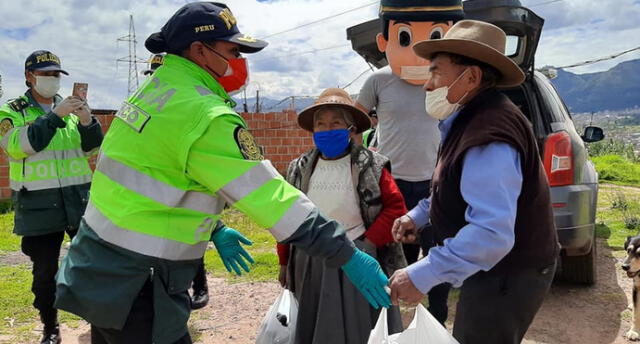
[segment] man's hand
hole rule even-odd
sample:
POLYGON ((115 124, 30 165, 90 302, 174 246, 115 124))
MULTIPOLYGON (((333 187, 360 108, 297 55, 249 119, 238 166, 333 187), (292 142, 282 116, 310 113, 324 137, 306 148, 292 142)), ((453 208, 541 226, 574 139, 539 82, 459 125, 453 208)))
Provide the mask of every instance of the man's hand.
POLYGON ((416 305, 421 302, 425 295, 417 289, 409 277, 409 275, 405 268, 395 271, 390 280, 391 294, 391 301, 393 305, 398 305, 399 300, 411 306, 416 305))
POLYGON ((238 265, 239 265, 247 272, 251 271, 245 261, 245 260, 252 264, 255 262, 252 258, 240 244, 251 245, 253 243, 234 229, 224 226, 215 233, 211 238, 226 268, 230 273, 232 268, 237 275, 241 275, 241 271, 238 265))
POLYGON ((388 279, 383 272, 378 262, 373 258, 359 249, 355 249, 354 254, 346 264, 341 267, 351 282, 363 295, 372 306, 377 309, 381 307, 390 307, 390 301, 389 296, 385 290, 388 283, 388 279))
POLYGON ((56 114, 59 118, 63 118, 70 114, 70 113, 74 112, 84 105, 83 101, 75 97, 67 97, 56 106, 53 108, 52 112, 56 114))
POLYGON ((84 104, 81 106, 73 112, 76 116, 78 116, 80 120, 80 124, 86 127, 90 125, 92 121, 90 108, 89 107, 86 103, 82 103, 84 104))
POLYGON ((283 288, 284 286, 285 288, 287 281, 287 265, 280 265, 280 270, 278 278, 278 280, 283 288))
POLYGON ((417 229, 415 224, 411 218, 407 215, 403 215, 402 217, 396 219, 393 224, 392 229, 392 234, 393 238, 396 242, 403 243, 411 243, 415 242, 417 233, 417 229))

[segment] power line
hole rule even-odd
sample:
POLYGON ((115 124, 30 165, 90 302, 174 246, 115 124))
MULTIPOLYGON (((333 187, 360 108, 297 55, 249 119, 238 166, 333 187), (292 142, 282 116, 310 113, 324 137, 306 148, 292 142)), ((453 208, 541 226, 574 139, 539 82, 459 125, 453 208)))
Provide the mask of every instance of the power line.
POLYGON ((261 38, 262 39, 270 38, 271 37, 285 33, 293 31, 298 29, 316 24, 326 20, 332 19, 345 14, 364 8, 380 3, 377 1, 370 3, 354 8, 338 13, 325 17, 309 22, 302 24, 298 26, 287 29, 286 30, 270 34, 261 38))
POLYGON ((297 53, 290 54, 284 54, 273 56, 269 56, 264 58, 253 60, 251 61, 254 62, 258 62, 260 61, 273 59, 285 57, 291 57, 303 55, 308 54, 315 53, 323 51, 328 50, 344 47, 350 47, 350 45, 346 45, 342 44, 344 45, 339 45, 326 47, 322 48, 314 49, 297 53))
POLYGON ((552 0, 548 1, 532 5, 526 7, 532 8, 530 7, 535 7, 545 5, 562 1, 565 1, 563 0, 552 0))
POLYGON ((358 75, 357 77, 347 84, 344 86, 340 88, 345 89, 350 86, 356 81, 360 78, 365 74, 370 71, 371 71, 371 68, 369 67, 358 75))
POLYGON ((561 69, 572 68, 591 64, 604 61, 613 59, 625 54, 635 51, 640 50, 640 46, 634 48, 623 51, 613 55, 585 61, 578 63, 558 67, 554 67, 554 68, 561 69))

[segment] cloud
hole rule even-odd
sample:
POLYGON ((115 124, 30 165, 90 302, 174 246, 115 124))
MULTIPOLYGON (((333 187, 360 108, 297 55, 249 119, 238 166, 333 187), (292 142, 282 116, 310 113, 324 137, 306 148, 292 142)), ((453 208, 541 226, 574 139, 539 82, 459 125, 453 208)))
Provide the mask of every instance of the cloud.
MULTIPOLYGON (((66 0, 51 2, 25 0, 20 1, 4 1, 0 15, 0 44, 4 52, 0 56, 0 72, 3 78, 4 100, 24 93, 24 60, 33 50, 44 49, 51 50, 61 58, 64 68, 72 74, 64 78, 61 94, 68 95, 74 81, 89 82, 89 101, 94 108, 118 108, 127 93, 128 63, 116 63, 116 59, 129 55, 127 43, 116 39, 128 35, 129 13, 134 15, 138 57, 145 60, 151 55, 144 47, 144 41, 148 35, 159 30, 166 21, 185 1, 173 0, 98 0, 94 1, 66 0)), ((363 59, 352 51, 346 37, 346 28, 377 17, 377 7, 372 0, 272 0, 268 1, 246 0, 227 1, 236 16, 242 31, 256 37, 268 37, 269 45, 262 53, 247 55, 251 71, 251 82, 247 93, 260 89, 261 95, 280 100, 290 95, 316 95, 325 87, 345 86, 368 68, 363 59), (298 29, 273 36, 271 35, 358 7, 362 8, 298 29)), ((603 56, 640 45, 640 28, 632 21, 640 16, 640 0, 564 0, 532 8, 546 20, 536 60, 536 65, 564 65, 603 56)), ((626 55, 617 59, 571 70, 582 73, 606 69, 626 59, 640 58, 640 53, 626 55)), ((356 94, 369 73, 365 73, 347 89, 356 94)), ((533 5, 546 2, 545 0, 523 0, 523 5, 533 5)), ((143 64, 138 64, 138 74, 147 67, 143 64)))

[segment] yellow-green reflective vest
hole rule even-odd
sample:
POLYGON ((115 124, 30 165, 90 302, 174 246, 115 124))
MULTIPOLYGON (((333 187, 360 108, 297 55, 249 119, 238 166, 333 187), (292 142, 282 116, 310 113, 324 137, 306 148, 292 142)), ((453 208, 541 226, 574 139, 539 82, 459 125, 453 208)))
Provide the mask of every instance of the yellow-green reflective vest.
MULTIPOLYGON (((126 101, 118 112, 103 142, 90 194, 90 200, 84 217, 88 225, 105 241, 137 253, 169 260, 188 260, 202 258, 214 227, 226 202, 243 211, 244 203, 249 204, 257 197, 274 201, 258 216, 253 219, 270 230, 277 240, 285 240, 298 228, 314 208, 313 204, 296 189, 287 184, 267 160, 228 159, 223 166, 209 166, 213 169, 224 170, 225 185, 218 190, 209 190, 186 175, 187 159, 191 147, 205 132, 216 117, 231 114, 239 117, 232 109, 231 101, 217 81, 202 69, 187 59, 170 54, 165 57, 165 63, 126 101)), ((255 208, 248 213, 257 214, 255 208)))
POLYGON ((33 191, 85 184, 91 182, 92 172, 89 165, 88 159, 92 152, 84 152, 81 147, 81 138, 77 126, 80 119, 76 116, 71 114, 62 119, 67 125, 57 129, 55 134, 49 143, 43 150, 36 152, 30 142, 28 135, 28 128, 38 117, 46 115, 43 109, 39 106, 29 97, 25 95, 0 107, 0 145, 8 155, 10 184, 11 189, 15 191, 25 190, 33 191), (17 104, 24 104, 22 108, 16 111, 17 104))

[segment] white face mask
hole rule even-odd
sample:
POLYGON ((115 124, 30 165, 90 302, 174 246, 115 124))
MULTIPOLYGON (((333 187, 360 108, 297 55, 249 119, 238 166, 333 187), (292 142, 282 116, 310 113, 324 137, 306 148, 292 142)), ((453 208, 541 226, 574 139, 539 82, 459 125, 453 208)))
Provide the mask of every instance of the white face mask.
POLYGON ((427 77, 429 70, 429 66, 401 66, 401 73, 400 77, 404 80, 423 80, 427 77))
POLYGON ((41 76, 35 75, 36 83, 33 87, 36 92, 41 96, 45 98, 52 98, 56 95, 60 88, 60 77, 48 76, 41 76))
POLYGON ((431 91, 426 92, 425 104, 426 112, 432 117, 441 121, 446 119, 454 113, 461 107, 460 102, 467 96, 468 92, 465 93, 456 103, 452 104, 447 98, 449 90, 466 72, 466 68, 450 86, 444 86, 431 91))

